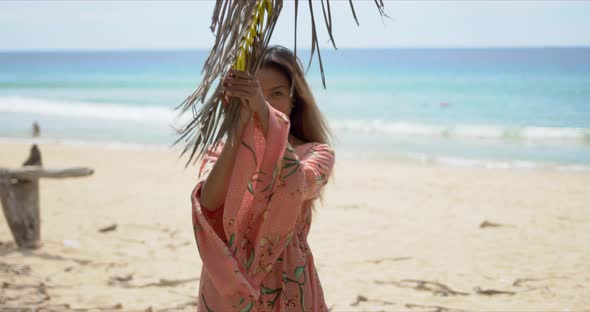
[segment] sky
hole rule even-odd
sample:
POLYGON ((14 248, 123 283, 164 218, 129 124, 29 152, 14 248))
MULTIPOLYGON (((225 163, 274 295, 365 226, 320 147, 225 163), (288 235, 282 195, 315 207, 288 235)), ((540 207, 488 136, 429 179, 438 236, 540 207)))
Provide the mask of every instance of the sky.
MULTIPOLYGON (((590 46, 590 1, 385 1, 385 9, 390 18, 381 18, 373 1, 354 0, 360 26, 355 25, 347 0, 331 0, 335 40, 338 48, 451 47, 590 46)), ((174 1, 11 1, 2 0, 0 4, 0 51, 63 50, 143 50, 210 49, 214 38, 209 28, 214 0, 174 1)), ((293 47, 294 1, 286 0, 271 43, 293 47)), ((301 0, 299 12, 298 48, 310 48, 311 26, 307 1, 301 0)), ((330 48, 319 1, 314 0, 314 8, 322 48, 330 48)))

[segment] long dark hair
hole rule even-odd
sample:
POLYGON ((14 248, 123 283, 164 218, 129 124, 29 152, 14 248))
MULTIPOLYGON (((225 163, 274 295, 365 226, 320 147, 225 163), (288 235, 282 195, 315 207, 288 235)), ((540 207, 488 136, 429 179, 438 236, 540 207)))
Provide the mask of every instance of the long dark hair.
MULTIPOLYGON (((303 66, 300 60, 296 57, 292 51, 282 46, 276 45, 268 47, 261 63, 261 68, 272 68, 281 72, 288 78, 291 88, 291 99, 294 105, 291 112, 290 119, 290 133, 295 137, 307 143, 312 142, 327 144, 331 145, 332 139, 332 134, 325 119, 316 103, 310 88, 305 78, 303 66)), ((320 199, 323 205, 323 188, 320 194, 320 199)), ((333 177, 333 170, 329 177, 333 177)), ((312 207, 316 207, 312 201, 312 207)))

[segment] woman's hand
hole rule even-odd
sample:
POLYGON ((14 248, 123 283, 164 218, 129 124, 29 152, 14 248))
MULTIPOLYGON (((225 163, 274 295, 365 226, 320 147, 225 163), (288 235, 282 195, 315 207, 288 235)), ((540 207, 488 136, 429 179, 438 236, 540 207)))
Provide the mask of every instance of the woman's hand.
MULTIPOLYGON (((242 106, 240 110, 239 123, 239 129, 237 130, 243 130, 243 129, 251 118, 253 113, 252 111, 242 100, 238 99, 240 104, 242 106)), ((224 94, 222 102, 225 108, 227 109, 227 107, 231 104, 231 100, 229 94, 228 96, 226 91, 224 94)))
POLYGON ((233 97, 239 98, 244 108, 248 108, 251 113, 256 113, 259 117, 266 113, 267 107, 266 101, 258 81, 255 76, 243 71, 231 69, 230 70, 223 81, 222 89, 228 98, 233 97))

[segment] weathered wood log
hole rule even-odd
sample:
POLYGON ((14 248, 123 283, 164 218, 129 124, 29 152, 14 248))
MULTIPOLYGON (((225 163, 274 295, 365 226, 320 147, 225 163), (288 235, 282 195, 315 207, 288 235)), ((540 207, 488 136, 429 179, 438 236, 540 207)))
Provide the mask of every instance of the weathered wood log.
POLYGON ((24 248, 29 248, 34 249, 42 246, 40 235, 39 184, 39 178, 63 178, 89 176, 93 173, 92 169, 81 167, 57 169, 48 169, 40 167, 41 161, 41 155, 36 145, 33 145, 28 160, 24 163, 28 164, 20 168, 12 169, 0 168, 0 199, 5 217, 17 246, 24 248))
POLYGON ((5 177, 23 179, 55 178, 66 178, 87 176, 92 174, 93 170, 89 168, 83 167, 60 168, 54 169, 49 169, 38 166, 22 166, 24 167, 12 169, 0 168, 0 177, 5 177))
POLYGON ((38 149, 37 145, 33 145, 31 148, 30 153, 28 159, 21 165, 23 166, 27 166, 31 165, 32 166, 36 165, 38 166, 42 166, 42 162, 40 150, 38 149))
POLYGON ((0 177, 0 197, 2 204, 4 214, 17 246, 32 249, 41 247, 40 238, 40 221, 39 208, 38 179, 30 180, 24 180, 0 177))

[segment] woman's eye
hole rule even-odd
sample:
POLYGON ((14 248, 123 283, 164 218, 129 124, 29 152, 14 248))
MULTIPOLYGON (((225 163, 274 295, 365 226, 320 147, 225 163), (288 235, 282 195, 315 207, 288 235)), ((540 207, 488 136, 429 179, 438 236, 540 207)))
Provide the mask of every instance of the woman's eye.
POLYGON ((282 92, 280 91, 276 91, 271 94, 273 96, 281 96, 282 94, 282 92))

